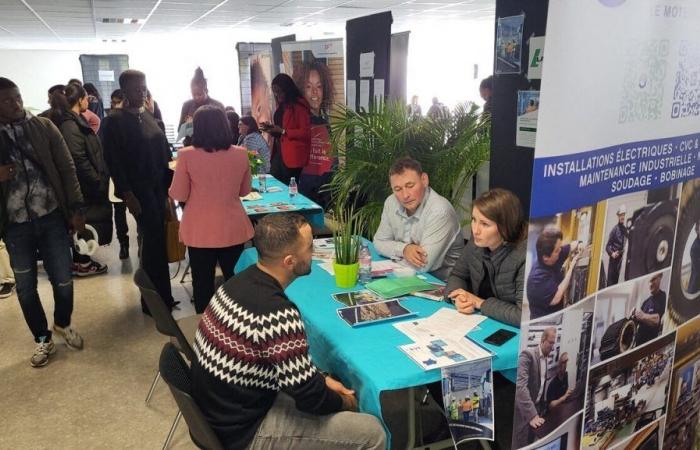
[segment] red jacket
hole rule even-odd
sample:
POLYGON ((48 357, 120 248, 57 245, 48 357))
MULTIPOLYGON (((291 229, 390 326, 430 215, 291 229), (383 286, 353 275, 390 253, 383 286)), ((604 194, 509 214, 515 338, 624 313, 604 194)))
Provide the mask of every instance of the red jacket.
POLYGON ((286 131, 280 138, 280 144, 284 165, 288 168, 302 168, 307 165, 309 158, 311 143, 311 127, 309 107, 307 102, 303 98, 299 98, 296 103, 289 105, 285 105, 282 122, 282 128, 286 131))

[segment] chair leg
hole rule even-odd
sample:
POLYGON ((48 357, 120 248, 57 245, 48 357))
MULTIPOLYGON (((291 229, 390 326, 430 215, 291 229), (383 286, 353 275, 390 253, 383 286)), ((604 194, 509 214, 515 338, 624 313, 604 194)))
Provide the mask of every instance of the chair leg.
POLYGON ((165 442, 163 448, 163 450, 167 450, 171 442, 178 425, 179 421, 181 417, 181 413, 178 409, 178 412, 172 425, 165 442))
POLYGON ((160 374, 159 370, 156 374, 148 393, 145 401, 146 405, 148 405, 153 394, 157 384, 160 378, 160 374))

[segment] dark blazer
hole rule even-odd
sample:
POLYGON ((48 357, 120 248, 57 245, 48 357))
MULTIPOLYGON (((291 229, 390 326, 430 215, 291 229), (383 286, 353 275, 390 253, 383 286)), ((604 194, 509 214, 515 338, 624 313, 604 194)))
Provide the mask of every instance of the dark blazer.
POLYGON ((528 423, 537 415, 542 413, 536 407, 537 396, 540 389, 541 379, 540 366, 539 361, 541 357, 540 343, 536 347, 523 350, 519 355, 517 373, 515 401, 515 416, 513 441, 516 445, 512 448, 519 448, 528 444, 528 438, 531 429, 528 423))
MULTIPOLYGON (((490 260, 486 263, 493 271, 490 275, 490 284, 494 296, 486 299, 482 305, 481 312, 487 316, 514 326, 520 326, 522 310, 522 302, 524 291, 524 279, 526 252, 526 245, 524 241, 515 245, 506 243, 492 254, 490 260)), ((482 282, 487 274, 484 267, 485 253, 486 249, 477 247, 471 239, 465 247, 460 257, 455 264, 449 277, 445 293, 448 294, 454 290, 460 288, 477 295, 482 282)))

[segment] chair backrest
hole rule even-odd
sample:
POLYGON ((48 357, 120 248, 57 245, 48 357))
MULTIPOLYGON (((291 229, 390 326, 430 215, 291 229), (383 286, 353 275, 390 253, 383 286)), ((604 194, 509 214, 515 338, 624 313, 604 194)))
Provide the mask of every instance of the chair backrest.
POLYGON ((167 307, 161 297, 156 290, 151 280, 143 269, 139 267, 134 276, 134 281, 138 288, 155 322, 157 330, 162 334, 177 339, 178 344, 182 353, 191 361, 195 358, 194 351, 167 307))
POLYGON ((175 400, 188 426, 192 440, 199 448, 211 450, 223 450, 223 446, 203 414, 201 410, 191 395, 191 381, 190 370, 177 348, 171 343, 167 343, 162 350, 159 363, 160 374, 168 385, 175 400))

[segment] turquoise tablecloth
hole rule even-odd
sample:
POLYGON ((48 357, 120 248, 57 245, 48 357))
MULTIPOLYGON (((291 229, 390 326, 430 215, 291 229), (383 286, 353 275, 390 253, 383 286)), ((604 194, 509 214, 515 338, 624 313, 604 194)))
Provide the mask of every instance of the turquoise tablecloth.
MULTIPOLYGON (((294 201, 290 201, 288 190, 288 186, 278 180, 270 175, 267 175, 267 188, 276 187, 281 190, 277 192, 269 192, 261 193, 262 199, 254 201, 242 201, 247 214, 251 217, 260 216, 271 213, 280 212, 297 212, 307 217, 312 226, 323 227, 324 223, 324 217, 322 207, 306 197, 300 194, 296 195, 294 201), (257 211, 253 208, 265 207, 265 211, 257 211), (281 209, 273 204, 285 203, 281 209)), ((254 175, 252 185, 254 189, 259 189, 258 177, 254 175)))
MULTIPOLYGON (((331 298, 332 293, 361 289, 360 284, 352 289, 341 289, 336 287, 334 278, 313 261, 311 275, 297 279, 286 290, 287 295, 299 308, 304 322, 313 360, 323 370, 339 376, 343 383, 356 391, 361 411, 369 413, 381 418, 380 395, 381 391, 421 386, 440 380, 440 369, 425 371, 400 350, 397 346, 412 343, 411 339, 392 326, 393 322, 378 323, 356 328, 352 328, 339 318, 335 310, 342 306, 331 298)), ((480 324, 480 329, 470 332, 469 336, 494 353, 493 370, 500 372, 514 382, 520 330, 489 318, 480 324), (484 338, 501 328, 513 331, 519 334, 500 347, 492 346, 483 342, 484 338)), ((454 307, 450 304, 414 297, 409 297, 401 301, 403 305, 418 315, 411 318, 427 318, 440 308, 454 307)), ((244 251, 235 268, 237 273, 257 262, 257 252, 254 247, 244 251)), ((380 259, 372 248, 373 259, 380 259)))

